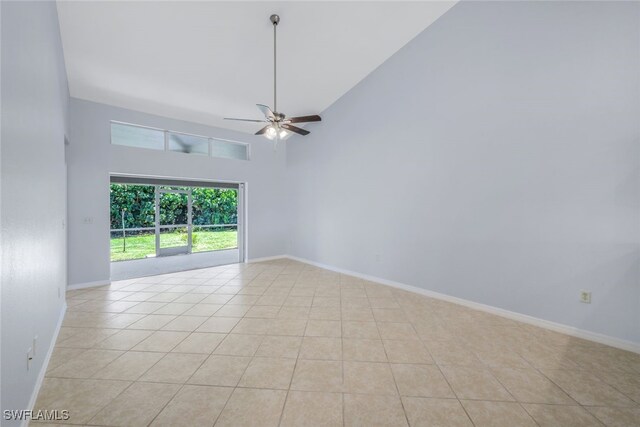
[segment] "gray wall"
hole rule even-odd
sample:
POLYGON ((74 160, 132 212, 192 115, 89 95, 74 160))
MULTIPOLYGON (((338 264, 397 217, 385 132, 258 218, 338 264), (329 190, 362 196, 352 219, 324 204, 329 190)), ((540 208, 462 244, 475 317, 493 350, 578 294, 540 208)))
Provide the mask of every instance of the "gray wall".
POLYGON ((283 219, 285 196, 284 180, 286 151, 283 145, 274 152, 271 145, 263 138, 227 130, 182 121, 72 98, 70 109, 71 129, 69 155, 69 254, 70 260, 69 283, 73 285, 109 280, 110 275, 109 210, 109 173, 117 173, 247 182, 246 196, 248 207, 248 259, 281 255, 285 253, 285 223, 283 219), (243 161, 141 149, 110 145, 110 124, 112 120, 251 143, 251 161, 243 161), (91 223, 85 223, 85 218, 91 218, 91 223))
MULTIPOLYGON (((67 125, 68 92, 57 19, 55 2, 4 2, 0 3, 1 17, 1 101, 2 105, 1 124, 1 247, 2 251, 1 338, 1 409, 27 409, 29 402, 63 308, 66 279, 65 218, 65 178, 64 141, 67 125), (28 371, 26 354, 35 335, 39 336, 36 355, 28 371)), ((15 425, 19 423, 3 421, 3 425, 15 425)))
POLYGON ((289 142, 287 157, 290 213, 289 253, 310 260, 471 300, 631 341, 640 342, 640 121, 640 2, 467 2, 458 4, 323 113, 323 122, 306 138, 289 142), (579 303, 580 288, 593 291, 592 305, 579 303))

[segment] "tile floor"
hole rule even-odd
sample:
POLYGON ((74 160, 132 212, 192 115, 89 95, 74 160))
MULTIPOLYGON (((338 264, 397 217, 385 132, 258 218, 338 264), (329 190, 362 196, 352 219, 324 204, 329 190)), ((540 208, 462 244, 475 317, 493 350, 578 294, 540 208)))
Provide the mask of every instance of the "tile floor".
POLYGON ((110 426, 437 426, 640 426, 640 356, 477 311, 291 261, 279 261, 218 267, 117 282, 105 287, 67 292, 68 310, 35 409, 68 409, 71 424, 110 426))

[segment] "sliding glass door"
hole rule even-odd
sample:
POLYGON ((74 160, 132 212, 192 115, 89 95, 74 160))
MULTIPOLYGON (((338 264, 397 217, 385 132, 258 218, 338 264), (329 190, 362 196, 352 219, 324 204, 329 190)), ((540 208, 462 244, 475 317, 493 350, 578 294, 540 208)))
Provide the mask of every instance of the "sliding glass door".
POLYGON ((118 177, 115 181, 112 176, 111 191, 111 261, 121 261, 195 253, 237 250, 238 260, 242 261, 242 228, 240 211, 242 213, 241 184, 221 184, 219 188, 212 183, 202 183, 210 186, 183 185, 188 182, 149 179, 146 184, 142 178, 130 178, 118 177))
POLYGON ((156 230, 155 185, 133 184, 111 184, 110 191, 111 262, 150 258, 156 256, 155 238, 156 230))
POLYGON ((192 252, 200 252, 233 249, 238 247, 238 189, 205 188, 192 188, 192 225, 193 229, 192 252))
POLYGON ((161 256, 184 254, 191 253, 192 243, 191 212, 192 208, 191 189, 169 189, 156 186, 156 255, 161 256))

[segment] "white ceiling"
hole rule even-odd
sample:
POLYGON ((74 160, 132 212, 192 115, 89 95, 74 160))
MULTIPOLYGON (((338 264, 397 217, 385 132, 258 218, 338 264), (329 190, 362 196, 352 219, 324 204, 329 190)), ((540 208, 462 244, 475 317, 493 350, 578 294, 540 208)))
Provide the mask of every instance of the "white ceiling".
POLYGON ((71 96, 164 116, 242 131, 255 132, 260 125, 226 121, 222 117, 262 118, 255 103, 272 104, 272 27, 268 17, 274 12, 282 16, 278 31, 278 109, 289 116, 320 113, 449 9, 456 2, 212 2, 58 1, 58 12, 71 96))

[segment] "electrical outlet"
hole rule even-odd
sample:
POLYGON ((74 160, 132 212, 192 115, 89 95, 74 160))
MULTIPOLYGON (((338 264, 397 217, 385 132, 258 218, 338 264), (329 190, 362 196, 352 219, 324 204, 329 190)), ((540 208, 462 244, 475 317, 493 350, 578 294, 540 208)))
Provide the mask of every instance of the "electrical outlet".
POLYGON ((33 352, 32 348, 28 348, 27 353, 27 370, 30 370, 33 359, 33 352))
POLYGON ((32 345, 33 353, 32 351, 34 358, 37 354, 38 346, 37 347, 38 335, 35 335, 33 339, 33 347, 32 345))
POLYGON ((590 304, 591 302, 591 291, 581 290, 580 295, 580 302, 590 304))
POLYGON ((93 217, 84 217, 84 224, 92 224, 93 222, 93 217))

